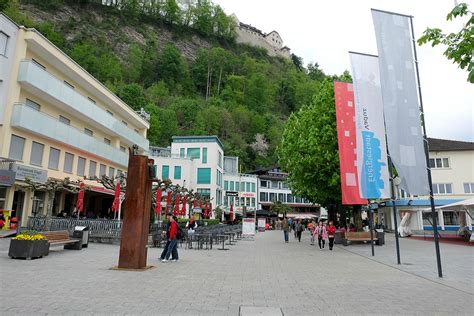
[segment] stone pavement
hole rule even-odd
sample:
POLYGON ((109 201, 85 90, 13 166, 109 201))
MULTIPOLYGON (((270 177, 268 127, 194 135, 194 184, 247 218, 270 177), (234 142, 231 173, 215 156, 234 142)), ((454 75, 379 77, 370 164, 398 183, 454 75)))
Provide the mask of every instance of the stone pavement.
MULTIPOLYGON (((321 250, 309 245, 309 236, 305 234, 300 244, 291 237, 289 244, 283 243, 283 232, 260 232, 255 241, 240 241, 228 251, 180 250, 180 263, 158 263, 157 258, 162 250, 153 248, 149 249, 149 264, 157 267, 143 272, 118 271, 108 270, 118 262, 118 246, 101 244, 89 244, 89 248, 78 251, 56 249, 45 258, 34 260, 14 260, 7 257, 9 239, 0 239, 0 267, 2 299, 0 305, 0 315, 108 315, 112 314, 185 315, 239 315, 239 310, 252 310, 248 307, 270 307, 269 311, 281 310, 286 315, 308 315, 312 314, 345 315, 371 314, 378 315, 432 315, 468 315, 472 312, 474 297, 472 288, 455 287, 450 280, 443 284, 434 279, 415 275, 413 271, 404 271, 365 257, 369 245, 338 246, 331 252, 327 249, 321 250)), ((390 239, 386 248, 377 246, 377 258, 384 256, 393 261, 394 253, 390 252, 390 239)), ((414 259, 407 256, 410 240, 402 240, 402 259, 417 264, 414 259)), ((436 275, 435 264, 426 259, 432 274, 436 275)), ((456 248, 453 253, 472 251, 470 246, 462 249, 456 248)), ((424 244, 416 245, 414 249, 423 253, 424 244)), ((455 269, 446 268, 448 277, 456 273, 455 269)), ((442 245, 443 253, 455 245, 442 245)), ((472 261, 471 270, 465 277, 472 280, 472 261)), ((426 249, 432 250, 432 244, 426 241, 426 249)), ((472 259, 472 252, 466 256, 472 259)), ((451 261, 445 260, 445 267, 451 261)))

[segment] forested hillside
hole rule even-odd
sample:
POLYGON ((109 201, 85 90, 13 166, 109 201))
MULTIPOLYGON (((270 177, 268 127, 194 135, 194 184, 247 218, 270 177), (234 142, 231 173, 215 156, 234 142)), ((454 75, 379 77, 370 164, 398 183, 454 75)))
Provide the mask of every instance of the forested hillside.
POLYGON ((246 170, 277 164, 276 149, 280 142, 284 126, 289 114, 310 102, 325 75, 316 65, 303 66, 301 59, 295 56, 290 60, 268 56, 264 50, 235 43, 235 22, 219 7, 206 0, 190 1, 187 6, 179 5, 173 0, 140 1, 136 0, 108 1, 111 5, 102 5, 102 1, 32 0, 28 1, 0 0, 0 8, 20 24, 36 28, 136 110, 143 108, 151 114, 151 125, 148 135, 151 145, 168 146, 173 135, 218 135, 224 143, 226 155, 238 155, 246 170))

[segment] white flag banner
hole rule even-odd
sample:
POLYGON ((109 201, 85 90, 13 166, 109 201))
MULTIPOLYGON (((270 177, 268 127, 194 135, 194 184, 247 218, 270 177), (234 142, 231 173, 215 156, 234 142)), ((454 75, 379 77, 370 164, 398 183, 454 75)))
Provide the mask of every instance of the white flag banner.
POLYGON ((413 53, 412 41, 410 25, 410 17, 372 9, 372 16, 375 29, 379 58, 380 77, 389 154, 401 180, 400 188, 410 194, 417 195, 429 195, 429 188, 425 152, 421 127, 419 103, 413 53))
POLYGON ((360 196, 368 199, 387 198, 391 197, 387 158, 383 106, 380 83, 380 76, 378 60, 377 56, 368 55, 350 52, 350 55, 355 101, 357 164, 360 196))

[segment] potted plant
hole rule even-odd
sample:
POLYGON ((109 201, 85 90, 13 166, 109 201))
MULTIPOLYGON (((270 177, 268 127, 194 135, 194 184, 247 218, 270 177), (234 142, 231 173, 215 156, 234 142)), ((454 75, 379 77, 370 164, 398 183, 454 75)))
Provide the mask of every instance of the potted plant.
POLYGON ((49 244, 45 236, 42 235, 35 231, 24 231, 15 237, 11 239, 9 250, 9 257, 14 258, 30 259, 35 258, 40 258, 49 254, 49 244))

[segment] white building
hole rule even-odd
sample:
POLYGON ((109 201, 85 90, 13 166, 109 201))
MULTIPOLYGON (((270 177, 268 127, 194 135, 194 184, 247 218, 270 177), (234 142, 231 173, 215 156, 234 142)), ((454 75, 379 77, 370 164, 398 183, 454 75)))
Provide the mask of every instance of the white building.
MULTIPOLYGON (((433 189, 435 206, 441 206, 461 201, 470 198, 474 197, 474 142, 468 142, 448 140, 429 138, 429 159, 432 176, 433 189)), ((399 224, 403 216, 407 216, 407 226, 412 230, 432 230, 430 212, 430 201, 428 197, 424 196, 409 196, 399 189, 396 204, 399 224)), ((468 226, 472 229, 472 214, 447 210, 438 210, 438 228, 443 231, 457 231, 460 226, 468 226)), ((385 207, 381 208, 378 213, 379 214, 377 222, 383 224, 389 228, 394 229, 391 203, 387 202, 385 207)))

